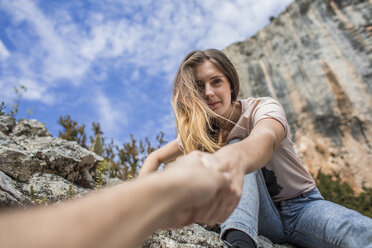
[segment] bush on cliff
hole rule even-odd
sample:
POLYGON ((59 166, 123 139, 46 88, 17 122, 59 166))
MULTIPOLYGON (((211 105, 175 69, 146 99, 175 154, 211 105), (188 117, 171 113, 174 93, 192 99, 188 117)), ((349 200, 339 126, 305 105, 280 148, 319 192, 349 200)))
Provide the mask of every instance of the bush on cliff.
POLYGON ((323 174, 320 169, 318 174, 315 178, 316 180, 317 186, 325 199, 344 206, 348 208, 353 209, 363 214, 372 218, 372 188, 363 187, 364 191, 358 194, 352 189, 350 185, 342 181, 339 173, 334 172, 331 174, 323 174))
POLYGON ((86 140, 85 125, 80 125, 68 115, 64 117, 60 116, 59 123, 64 129, 59 133, 59 137, 66 140, 75 141, 79 144, 93 151, 104 158, 104 161, 99 164, 97 168, 96 175, 97 175, 96 180, 97 187, 101 187, 103 183, 103 178, 107 173, 109 177, 115 177, 124 180, 130 179, 136 177, 145 159, 151 152, 165 144, 164 137, 164 133, 160 132, 156 137, 157 146, 152 146, 152 145, 147 137, 143 142, 142 140, 138 141, 134 138, 133 134, 130 134, 130 141, 124 143, 120 146, 116 145, 113 140, 107 143, 99 123, 92 122, 92 128, 93 134, 90 138, 91 146, 86 145, 86 140))

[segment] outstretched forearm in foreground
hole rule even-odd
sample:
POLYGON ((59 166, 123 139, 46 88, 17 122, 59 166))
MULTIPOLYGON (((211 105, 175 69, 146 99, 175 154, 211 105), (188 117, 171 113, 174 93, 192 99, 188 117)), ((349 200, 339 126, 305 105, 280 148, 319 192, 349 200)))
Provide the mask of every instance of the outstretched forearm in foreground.
POLYGON ((130 247, 135 247, 149 235, 156 230, 161 228, 178 227, 189 224, 198 220, 194 210, 206 203, 210 204, 220 190, 228 187, 228 180, 220 173, 215 172, 200 165, 197 158, 191 156, 181 159, 178 164, 189 164, 185 166, 175 166, 161 173, 153 174, 143 178, 122 184, 97 192, 92 193, 82 198, 56 205, 0 215, 0 241, 3 247, 130 247))

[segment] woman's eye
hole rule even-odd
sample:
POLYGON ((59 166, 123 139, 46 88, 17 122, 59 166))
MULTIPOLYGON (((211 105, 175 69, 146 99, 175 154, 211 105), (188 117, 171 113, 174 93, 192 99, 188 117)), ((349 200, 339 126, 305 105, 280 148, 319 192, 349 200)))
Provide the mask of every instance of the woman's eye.
POLYGON ((214 84, 218 84, 222 82, 220 79, 216 79, 211 82, 214 84))

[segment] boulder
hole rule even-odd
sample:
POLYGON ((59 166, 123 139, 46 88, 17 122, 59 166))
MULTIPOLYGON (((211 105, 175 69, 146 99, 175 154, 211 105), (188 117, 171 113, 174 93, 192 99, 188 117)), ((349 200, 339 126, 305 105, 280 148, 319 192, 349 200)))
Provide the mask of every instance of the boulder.
MULTIPOLYGON (((176 229, 171 229, 160 231, 155 233, 147 240, 142 244, 142 248, 208 248, 227 248, 227 245, 219 238, 219 234, 215 232, 206 230, 206 229, 198 224, 193 224, 184 228, 176 229)), ((270 240, 263 236, 258 237, 259 244, 258 248, 295 248, 295 246, 289 244, 285 244, 279 245, 277 244, 273 244, 270 240)))
POLYGON ((90 190, 75 185, 69 181, 62 177, 54 174, 44 173, 35 173, 30 179, 28 183, 21 184, 21 188, 23 193, 28 196, 33 202, 38 200, 49 204, 64 200, 71 199, 72 197, 81 196, 89 192, 90 190))
POLYGON ((10 116, 0 116, 0 132, 4 133, 5 134, 9 134, 7 133, 11 132, 14 127, 16 123, 14 118, 10 116))
POLYGON ((0 170, 0 208, 11 207, 17 207, 22 206, 31 202, 28 196, 25 195, 20 191, 19 186, 16 181, 15 181, 10 177, 0 170))
POLYGON ((35 136, 42 137, 51 136, 51 135, 47 129, 46 130, 45 124, 41 123, 34 119, 30 120, 25 119, 21 119, 15 126, 13 132, 14 135, 19 136, 35 136))
POLYGON ((33 174, 38 172, 45 173, 51 173, 61 176, 75 184, 88 188, 93 188, 95 184, 94 177, 97 163, 103 160, 103 158, 88 150, 82 147, 75 142, 52 137, 43 124, 35 120, 22 120, 15 125, 11 126, 12 118, 6 117, 2 119, 3 127, 7 127, 8 132, 0 132, 0 169, 8 175, 20 182, 27 182, 33 174))

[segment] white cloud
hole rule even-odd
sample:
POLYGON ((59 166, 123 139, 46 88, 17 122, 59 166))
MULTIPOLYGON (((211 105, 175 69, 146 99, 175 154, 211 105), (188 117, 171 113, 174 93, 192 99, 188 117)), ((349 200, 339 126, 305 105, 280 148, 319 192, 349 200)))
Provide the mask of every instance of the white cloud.
POLYGON ((22 0, 8 2, 7 3, 8 10, 13 13, 16 20, 19 21, 25 21, 31 25, 33 31, 38 35, 40 42, 36 44, 40 54, 44 54, 44 57, 38 56, 37 58, 44 68, 43 73, 44 77, 53 80, 60 78, 65 78, 72 79, 82 76, 87 67, 86 62, 76 56, 76 44, 69 42, 69 40, 59 34, 56 29, 56 22, 51 18, 46 16, 32 1, 22 0))
MULTIPOLYGON (((24 97, 28 99, 53 104, 54 90, 61 84, 72 84, 77 88, 88 87, 109 80, 111 71, 126 71, 128 75, 119 79, 128 95, 138 91, 128 89, 132 81, 141 82, 149 82, 158 88, 169 88, 180 62, 187 53, 194 49, 214 48, 223 49, 233 42, 244 40, 262 28, 268 22, 268 18, 293 0, 242 0, 230 1, 214 0, 194 1, 150 0, 128 1, 124 0, 88 1, 91 9, 83 9, 78 1, 68 1, 48 4, 49 7, 41 6, 42 1, 20 0, 4 0, 0 5, 11 17, 12 27, 4 27, 10 33, 19 33, 19 37, 10 37, 15 49, 10 53, 0 40, 0 48, 0 98, 14 86, 22 82, 29 89, 24 97), (164 81, 156 81, 142 79, 144 74, 158 78, 163 75, 164 81), (85 17, 76 23, 76 16, 85 17), (7 63, 1 63, 5 58, 7 63)), ((131 106, 136 104, 124 100, 109 97, 107 92, 101 91, 91 100, 96 107, 100 122, 106 133, 119 133, 127 124, 128 111, 122 113, 123 105, 131 106)), ((173 114, 169 114, 161 125, 164 130, 170 130, 174 128, 173 114)), ((151 107, 152 99, 146 96, 146 91, 136 98, 151 107)))
POLYGON ((107 96, 101 91, 98 91, 94 97, 94 103, 98 113, 99 114, 98 121, 101 125, 104 132, 108 137, 113 137, 117 135, 121 131, 123 131, 128 123, 127 115, 125 109, 128 108, 125 103, 115 104, 112 103, 111 99, 107 96))
POLYGON ((161 118, 161 121, 158 132, 162 131, 167 135, 167 138, 169 142, 171 138, 172 139, 176 138, 176 125, 173 111, 170 108, 170 112, 166 115, 161 118))
POLYGON ((35 81, 28 79, 22 79, 19 81, 19 85, 25 86, 27 90, 26 92, 22 94, 22 97, 28 100, 38 100, 43 103, 50 105, 54 104, 55 98, 52 92, 45 86, 35 81))
POLYGON ((1 40, 0 41, 0 60, 3 59, 7 59, 9 57, 10 53, 5 46, 1 40))
MULTIPOLYGON (((63 78, 69 79, 70 83, 79 84, 84 77, 88 74, 92 63, 98 64, 102 58, 113 59, 124 56, 125 63, 131 63, 135 66, 147 68, 148 72, 174 74, 180 60, 186 53, 195 48, 208 48, 212 47, 222 49, 235 41, 242 40, 253 34, 268 21, 268 15, 278 7, 288 4, 290 0, 278 1, 267 0, 255 1, 201 1, 198 5, 191 1, 140 1, 136 3, 129 3, 125 1, 107 1, 94 10, 87 10, 88 22, 76 24, 72 22, 66 11, 62 9, 56 19, 46 14, 32 1, 20 0, 16 1, 7 1, 5 6, 18 22, 23 21, 29 22, 41 41, 34 44, 40 55, 34 59, 43 66, 41 77, 45 80, 50 82, 63 78), (107 10, 115 16, 116 12, 125 11, 133 14, 130 19, 123 17, 111 17, 107 10)), ((98 2, 92 2, 95 6, 98 2)))

